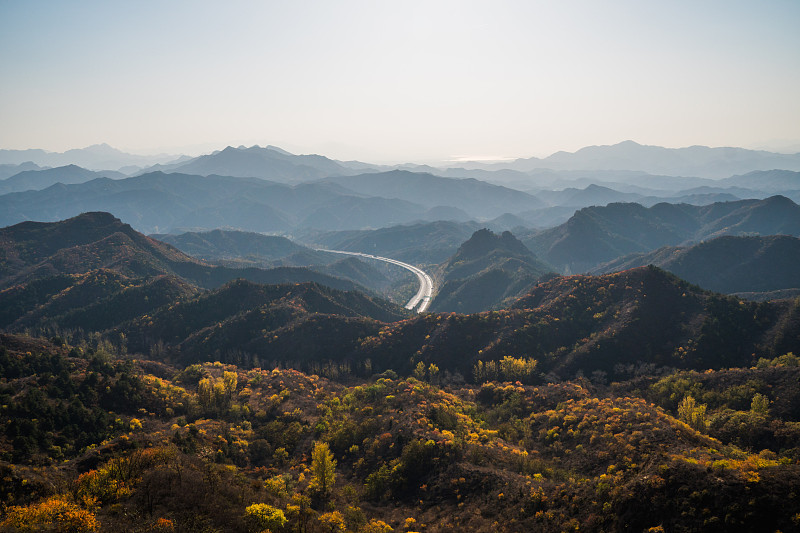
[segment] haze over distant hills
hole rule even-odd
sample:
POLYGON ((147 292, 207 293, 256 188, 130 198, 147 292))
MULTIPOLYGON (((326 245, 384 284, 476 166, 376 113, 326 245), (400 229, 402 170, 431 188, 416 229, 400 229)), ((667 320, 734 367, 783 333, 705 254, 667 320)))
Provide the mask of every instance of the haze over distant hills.
MULTIPOLYGON (((262 148, 258 146, 233 148, 229 146, 223 150, 172 164, 155 166, 142 171, 149 172, 157 170, 207 176, 216 175, 243 177, 255 177, 285 183, 293 183, 335 176, 359 173, 364 171, 348 167, 341 163, 319 155, 295 155, 279 148, 270 146, 262 148)), ((368 165, 360 164, 360 167, 375 168, 368 165)))
POLYGON ((165 163, 187 158, 182 156, 163 154, 148 156, 137 155, 124 152, 105 144, 98 144, 80 149, 73 149, 63 152, 51 152, 39 149, 15 150, 0 149, 0 164, 10 164, 17 165, 27 162, 32 162, 40 166, 53 167, 75 165, 94 170, 118 170, 124 167, 136 166, 141 167, 161 163, 165 163))
POLYGON ((779 154, 771 152, 730 147, 713 148, 702 146, 694 146, 683 148, 670 148, 642 145, 632 141, 625 141, 611 146, 588 146, 573 153, 567 152, 558 152, 542 159, 534 157, 506 163, 497 163, 490 165, 480 165, 472 164, 473 167, 490 169, 505 168, 524 172, 540 169, 565 170, 630 170, 674 176, 693 176, 719 179, 756 170, 769 170, 773 169, 800 170, 800 154, 779 154))
POLYGON ((0 195, 31 190, 41 190, 57 183, 68 184, 84 183, 93 179, 104 177, 112 179, 120 179, 126 177, 123 173, 112 171, 91 171, 73 164, 65 166, 47 169, 33 169, 17 173, 6 179, 0 180, 0 195))

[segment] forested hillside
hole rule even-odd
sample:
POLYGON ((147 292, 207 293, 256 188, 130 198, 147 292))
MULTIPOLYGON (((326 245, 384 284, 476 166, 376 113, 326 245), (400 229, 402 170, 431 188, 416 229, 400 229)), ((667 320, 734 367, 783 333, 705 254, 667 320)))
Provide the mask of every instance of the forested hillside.
POLYGON ((55 224, 28 223, 3 229, 0 315, 0 529, 11 531, 351 531, 361 533, 397 531, 731 531, 788 531, 800 525, 800 499, 792 488, 800 482, 800 362, 800 298, 758 303, 708 292, 652 265, 600 276, 544 276, 546 269, 511 233, 476 232, 442 268, 454 280, 481 280, 490 271, 518 261, 533 277, 527 290, 504 309, 471 314, 435 313, 415 315, 377 297, 309 281, 267 285, 241 276, 219 286, 208 281, 259 270, 212 267, 139 233, 107 214, 93 213, 55 224))

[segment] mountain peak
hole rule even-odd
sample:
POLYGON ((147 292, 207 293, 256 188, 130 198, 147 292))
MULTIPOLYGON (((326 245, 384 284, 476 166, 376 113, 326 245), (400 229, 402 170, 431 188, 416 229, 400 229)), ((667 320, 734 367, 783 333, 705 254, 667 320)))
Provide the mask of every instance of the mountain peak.
POLYGON ((530 255, 532 254, 510 231, 504 231, 500 236, 488 229, 484 228, 474 232, 470 239, 463 243, 459 249, 455 257, 457 259, 472 259, 482 257, 496 250, 501 250, 515 254, 530 255))

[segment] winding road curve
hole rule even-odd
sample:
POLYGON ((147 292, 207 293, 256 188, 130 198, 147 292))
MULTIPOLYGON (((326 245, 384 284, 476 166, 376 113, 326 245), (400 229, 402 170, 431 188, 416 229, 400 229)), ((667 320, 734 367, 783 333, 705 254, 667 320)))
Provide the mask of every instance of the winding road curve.
POLYGON ((417 307, 417 312, 422 313, 426 311, 431 302, 434 286, 432 278, 425 272, 416 266, 393 259, 364 253, 325 249, 315 249, 318 251, 350 255, 387 262, 401 267, 411 271, 418 277, 420 283, 420 287, 418 291, 409 301, 404 308, 411 310, 417 307))

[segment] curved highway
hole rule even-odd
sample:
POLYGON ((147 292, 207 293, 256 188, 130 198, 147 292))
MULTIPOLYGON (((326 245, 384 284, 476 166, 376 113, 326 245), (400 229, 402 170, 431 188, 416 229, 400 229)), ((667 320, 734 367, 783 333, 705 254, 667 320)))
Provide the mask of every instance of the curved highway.
POLYGON ((422 270, 413 265, 389 258, 364 253, 325 249, 315 249, 318 251, 357 256, 391 263, 411 271, 418 277, 420 283, 420 287, 418 291, 409 301, 404 308, 411 310, 417 307, 417 312, 421 313, 425 312, 431 302, 434 285, 431 277, 422 270))

